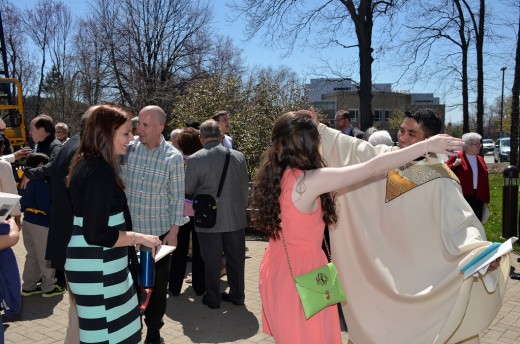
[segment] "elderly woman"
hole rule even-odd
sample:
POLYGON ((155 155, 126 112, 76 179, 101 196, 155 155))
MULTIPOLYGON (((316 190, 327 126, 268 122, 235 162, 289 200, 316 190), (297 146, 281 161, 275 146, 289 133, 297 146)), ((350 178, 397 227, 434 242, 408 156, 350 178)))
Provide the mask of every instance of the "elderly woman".
POLYGON ((466 142, 462 150, 455 156, 450 157, 446 163, 458 177, 461 184, 464 197, 472 208, 476 216, 482 221, 483 208, 484 204, 488 204, 490 200, 489 184, 487 167, 483 157, 479 155, 480 149, 482 145, 481 142, 482 138, 480 134, 473 132, 463 134, 462 139, 466 142))
POLYGON ((384 130, 374 132, 368 139, 368 142, 374 146, 380 145, 383 144, 389 146, 394 146, 394 143, 388 131, 384 130))

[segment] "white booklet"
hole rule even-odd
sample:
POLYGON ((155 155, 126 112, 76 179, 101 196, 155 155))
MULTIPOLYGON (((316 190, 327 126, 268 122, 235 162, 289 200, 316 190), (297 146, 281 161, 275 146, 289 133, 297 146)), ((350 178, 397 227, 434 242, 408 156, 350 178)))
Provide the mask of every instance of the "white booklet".
POLYGON ((465 279, 479 272, 484 275, 490 263, 502 256, 509 253, 513 250, 513 243, 519 239, 515 237, 512 237, 503 243, 493 243, 490 245, 483 251, 460 269, 460 271, 464 273, 464 279, 465 279))
POLYGON ((161 245, 159 250, 160 251, 156 252, 155 258, 155 262, 159 261, 161 259, 167 255, 173 252, 176 248, 175 246, 166 245, 162 244, 164 245, 161 245))
POLYGON ((21 196, 15 194, 0 192, 0 223, 3 223, 12 210, 19 201, 21 197, 21 196))

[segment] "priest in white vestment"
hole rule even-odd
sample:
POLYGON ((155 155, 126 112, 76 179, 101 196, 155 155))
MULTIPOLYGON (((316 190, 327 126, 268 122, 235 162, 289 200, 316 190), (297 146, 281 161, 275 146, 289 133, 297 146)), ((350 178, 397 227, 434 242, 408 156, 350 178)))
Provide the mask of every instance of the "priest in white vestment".
MULTIPOLYGON (((337 192, 338 223, 330 231, 333 260, 338 269, 347 297, 347 302, 342 304, 352 344, 365 344, 479 343, 478 334, 489 326, 501 307, 509 272, 509 256, 504 256, 496 270, 464 281, 460 268, 489 245, 483 227, 464 198, 456 176, 440 161, 433 157, 428 157, 371 180, 337 192)), ((345 135, 320 123, 319 128, 322 139, 322 149, 327 165, 332 167, 350 165, 365 161, 389 149, 385 146, 373 147, 366 142, 345 135)), ((400 145, 406 145, 433 135, 422 121, 406 117, 399 134, 400 145)))

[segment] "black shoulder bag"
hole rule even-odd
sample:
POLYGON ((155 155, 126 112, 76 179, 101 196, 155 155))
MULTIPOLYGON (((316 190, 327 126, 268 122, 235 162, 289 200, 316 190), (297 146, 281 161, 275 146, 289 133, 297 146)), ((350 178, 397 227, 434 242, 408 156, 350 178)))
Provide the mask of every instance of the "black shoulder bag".
POLYGON ((222 189, 226 176, 230 158, 230 153, 229 148, 227 151, 225 163, 221 176, 217 194, 216 199, 212 196, 208 194, 199 194, 194 197, 193 204, 195 226, 201 228, 211 228, 215 226, 217 217, 217 202, 220 196, 222 189))

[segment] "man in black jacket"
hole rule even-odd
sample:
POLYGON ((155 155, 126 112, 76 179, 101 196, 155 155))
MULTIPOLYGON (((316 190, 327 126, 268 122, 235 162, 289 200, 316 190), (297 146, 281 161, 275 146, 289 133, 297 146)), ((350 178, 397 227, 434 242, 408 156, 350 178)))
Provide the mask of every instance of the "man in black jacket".
POLYGON ((52 173, 52 165, 55 157, 61 147, 61 143, 55 136, 55 127, 52 118, 44 113, 35 117, 31 122, 29 132, 33 141, 37 144, 35 152, 46 154, 49 158, 49 162, 43 166, 32 168, 25 167, 23 170, 24 171, 24 175, 20 184, 20 188, 24 189, 29 180, 34 179, 43 179, 50 180, 52 173))
MULTIPOLYGON (((42 166, 34 167, 31 168, 26 165, 23 169, 24 174, 18 188, 25 189, 29 181, 33 179, 44 179, 50 182, 52 174, 52 165, 56 155, 61 147, 61 143, 55 136, 55 127, 52 118, 44 113, 35 117, 31 122, 29 132, 33 141, 38 144, 34 152, 39 153, 43 153, 49 157, 49 162, 42 166)), ((57 278, 60 283, 55 285, 54 290, 44 293, 44 296, 51 296, 63 294, 66 290, 63 286, 64 280, 63 273, 58 273, 57 278)))

